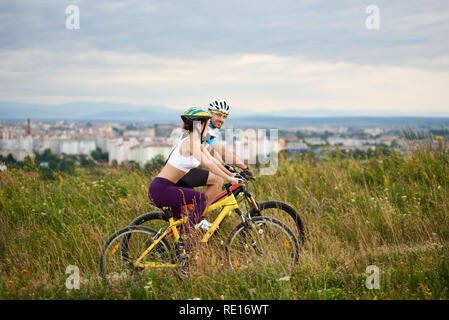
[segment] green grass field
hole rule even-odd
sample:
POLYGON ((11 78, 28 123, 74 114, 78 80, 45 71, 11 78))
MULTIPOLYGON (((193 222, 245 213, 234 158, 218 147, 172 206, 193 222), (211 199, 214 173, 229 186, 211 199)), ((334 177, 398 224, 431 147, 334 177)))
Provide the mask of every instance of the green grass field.
MULTIPOLYGON (((32 170, 15 169, 0 173, 0 299, 290 299, 449 299, 449 155, 447 151, 431 151, 422 147, 405 156, 393 153, 389 156, 380 155, 364 161, 345 157, 338 153, 335 158, 327 160, 319 159, 310 154, 288 161, 281 156, 277 173, 270 176, 259 176, 250 189, 258 201, 274 199, 287 202, 297 209, 305 224, 307 240, 299 263, 293 272, 287 275, 268 268, 261 272, 233 272, 221 263, 223 256, 221 241, 214 240, 203 250, 190 277, 183 280, 168 272, 155 272, 137 281, 124 282, 114 287, 106 287, 98 280, 98 256, 107 237, 142 213, 154 210, 147 197, 147 190, 152 178, 142 172, 116 168, 76 169, 76 174, 59 176, 56 180, 45 180, 32 170), (82 277, 79 289, 67 289, 65 283, 70 274, 66 274, 66 268, 71 265, 78 266, 82 277), (365 272, 369 265, 378 266, 380 273, 380 289, 368 289, 364 283, 370 274, 365 272)), ((230 217, 225 223, 224 231, 236 225, 238 217, 230 217)))

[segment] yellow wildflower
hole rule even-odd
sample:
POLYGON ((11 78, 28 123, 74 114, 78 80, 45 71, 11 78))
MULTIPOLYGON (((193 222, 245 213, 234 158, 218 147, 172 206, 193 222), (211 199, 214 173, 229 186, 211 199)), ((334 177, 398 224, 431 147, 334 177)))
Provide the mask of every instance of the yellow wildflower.
POLYGON ((430 298, 432 297, 432 293, 430 289, 425 285, 421 283, 420 284, 421 290, 423 294, 426 298, 430 298))
POLYGON ((62 192, 63 180, 63 178, 60 174, 59 177, 59 187, 58 185, 60 192, 62 192))

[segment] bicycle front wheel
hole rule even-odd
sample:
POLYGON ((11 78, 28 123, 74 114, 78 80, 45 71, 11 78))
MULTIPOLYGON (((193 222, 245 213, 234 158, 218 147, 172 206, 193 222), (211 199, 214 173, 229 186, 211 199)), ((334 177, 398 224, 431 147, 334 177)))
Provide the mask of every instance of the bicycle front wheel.
POLYGON ((297 237, 300 242, 300 245, 303 246, 305 241, 305 236, 304 225, 300 216, 298 212, 290 205, 281 201, 273 200, 258 202, 259 208, 258 212, 254 207, 249 211, 250 217, 256 217, 260 216, 271 217, 276 219, 280 221, 293 231, 297 230, 298 234, 297 237))
POLYGON ((166 239, 162 239, 138 264, 137 261, 148 248, 154 243, 158 233, 153 229, 146 226, 129 226, 116 232, 108 238, 101 253, 99 262, 100 276, 110 284, 125 281, 134 280, 139 277, 144 276, 148 271, 160 268, 175 264, 174 255, 166 239))
POLYGON ((252 223, 241 223, 232 230, 226 242, 225 249, 227 259, 232 269, 238 271, 251 270, 258 271, 271 270, 284 273, 290 272, 292 268, 298 261, 300 253, 300 246, 298 241, 294 234, 288 227, 278 220, 271 217, 259 216, 252 218, 252 223))

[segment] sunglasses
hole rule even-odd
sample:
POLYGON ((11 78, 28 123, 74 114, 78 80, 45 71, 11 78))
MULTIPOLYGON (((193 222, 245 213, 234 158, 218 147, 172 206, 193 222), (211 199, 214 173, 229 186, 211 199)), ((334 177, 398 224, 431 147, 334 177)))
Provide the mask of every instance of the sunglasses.
POLYGON ((211 111, 212 113, 216 115, 225 119, 228 117, 228 114, 223 113, 219 111, 211 111))

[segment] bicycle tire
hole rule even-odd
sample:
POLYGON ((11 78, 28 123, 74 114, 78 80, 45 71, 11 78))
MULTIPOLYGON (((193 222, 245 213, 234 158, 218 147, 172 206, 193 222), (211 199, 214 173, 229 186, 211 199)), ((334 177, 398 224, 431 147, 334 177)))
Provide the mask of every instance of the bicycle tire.
MULTIPOLYGON (((143 253, 143 250, 149 246, 148 240, 153 238, 158 232, 150 227, 138 225, 140 226, 128 226, 115 232, 106 241, 101 252, 99 262, 99 269, 100 277, 104 280, 108 280, 108 277, 116 276, 113 274, 109 274, 109 270, 105 270, 105 259, 109 248, 113 245, 113 250, 110 256, 111 258, 118 251, 120 252, 120 256, 114 256, 117 260, 121 260, 122 263, 114 262, 122 267, 125 270, 118 274, 118 270, 111 271, 113 273, 117 273, 118 277, 122 277, 124 271, 127 276, 126 268, 133 269, 129 260, 129 241, 130 237, 126 237, 134 233, 146 233, 148 236, 145 243, 141 245, 142 249, 136 251, 140 254, 143 253)), ((164 259, 168 259, 170 263, 174 263, 174 254, 172 249, 166 239, 162 239, 157 245, 160 249, 159 253, 165 254, 164 259)), ((131 271, 131 273, 141 271, 136 268, 131 271)), ((159 252, 156 249, 155 254, 159 252)))
POLYGON ((298 235, 297 239, 299 240, 301 246, 303 246, 306 238, 305 235, 304 225, 302 220, 298 212, 290 205, 284 202, 276 200, 267 200, 269 201, 258 202, 259 208, 260 208, 257 212, 255 208, 250 208, 249 215, 252 217, 264 216, 269 217, 270 215, 262 211, 269 209, 280 209, 279 210, 274 218, 282 222, 290 228, 290 223, 295 224, 297 229, 298 235), (286 215, 291 217, 292 220, 285 220, 281 217, 286 215))
POLYGON ((148 221, 153 220, 162 220, 168 222, 168 218, 167 220, 161 211, 158 212, 147 212, 135 218, 129 225, 129 226, 136 225, 140 225, 148 221))
POLYGON ((282 271, 290 271, 293 266, 298 262, 301 249, 299 242, 294 233, 284 224, 275 218, 262 216, 252 217, 251 222, 247 223, 243 222, 237 225, 230 233, 226 241, 225 248, 226 258, 232 270, 257 270, 260 266, 282 267, 282 271), (272 227, 276 230, 281 231, 276 238, 272 237, 273 231, 268 231, 268 226, 272 227))

